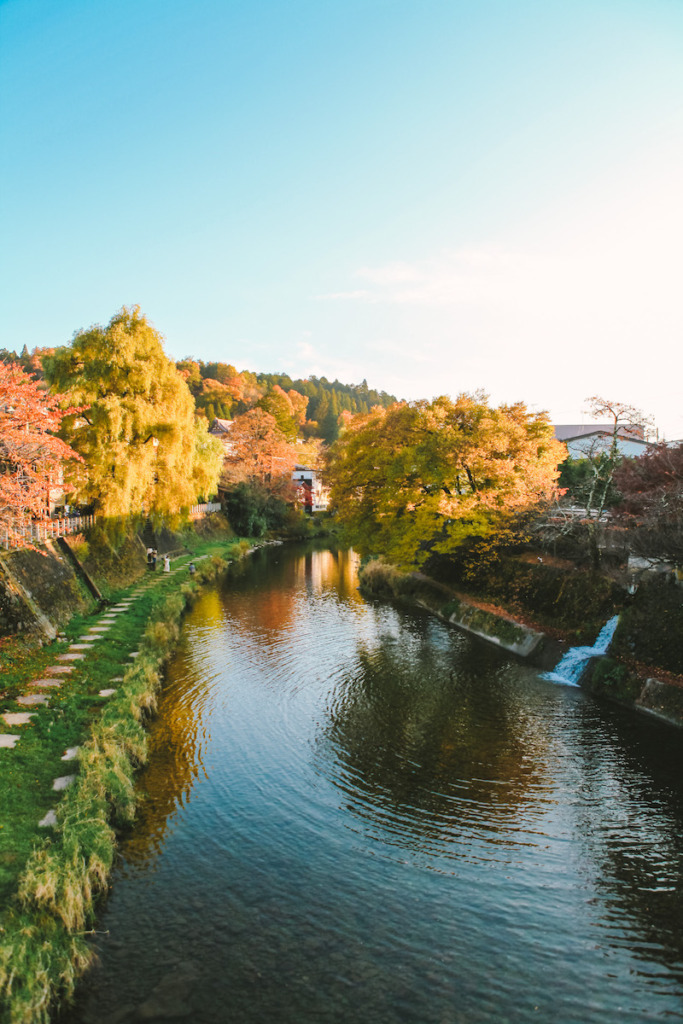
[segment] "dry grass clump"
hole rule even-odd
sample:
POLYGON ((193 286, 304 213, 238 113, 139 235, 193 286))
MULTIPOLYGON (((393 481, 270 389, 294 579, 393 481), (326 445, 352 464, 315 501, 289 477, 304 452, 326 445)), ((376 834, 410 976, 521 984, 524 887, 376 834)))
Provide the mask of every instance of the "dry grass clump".
POLYGON ((395 597, 400 596, 405 585, 407 574, 391 564, 385 563, 380 557, 370 561, 360 568, 359 575, 359 581, 361 588, 369 594, 384 595, 389 594, 395 597))
POLYGON ((1 1019, 8 1024, 49 1024, 54 995, 53 979, 58 978, 61 991, 65 998, 71 998, 78 979, 92 963, 94 955, 82 936, 69 934, 61 922, 48 915, 35 916, 13 910, 0 936, 0 992, 6 1009, 1 1019))

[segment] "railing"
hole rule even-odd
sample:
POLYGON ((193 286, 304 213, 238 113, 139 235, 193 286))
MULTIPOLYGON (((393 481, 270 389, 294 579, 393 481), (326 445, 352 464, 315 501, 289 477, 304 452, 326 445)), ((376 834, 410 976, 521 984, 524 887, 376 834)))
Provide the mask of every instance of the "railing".
POLYGON ((76 515, 39 522, 28 520, 15 522, 11 528, 6 524, 0 524, 0 546, 6 549, 25 547, 61 536, 76 534, 93 525, 96 517, 92 515, 76 515))
POLYGON ((221 511, 222 506, 221 506, 220 502, 209 502, 191 506, 189 514, 191 519, 200 518, 211 513, 221 511))

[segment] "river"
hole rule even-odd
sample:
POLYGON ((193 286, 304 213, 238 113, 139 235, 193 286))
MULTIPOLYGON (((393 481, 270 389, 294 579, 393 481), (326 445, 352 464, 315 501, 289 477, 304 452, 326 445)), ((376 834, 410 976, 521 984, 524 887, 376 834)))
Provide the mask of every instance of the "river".
POLYGON ((420 613, 365 602, 358 593, 354 553, 298 547, 262 549, 233 570, 221 586, 206 591, 186 618, 179 650, 171 663, 151 734, 151 760, 139 779, 144 798, 136 827, 125 840, 95 940, 101 963, 84 979, 77 1005, 62 1018, 70 1024, 123 1024, 184 1020, 202 1024, 503 1024, 683 1020, 683 761, 680 732, 660 722, 598 703, 579 689, 558 685, 502 652, 420 613))

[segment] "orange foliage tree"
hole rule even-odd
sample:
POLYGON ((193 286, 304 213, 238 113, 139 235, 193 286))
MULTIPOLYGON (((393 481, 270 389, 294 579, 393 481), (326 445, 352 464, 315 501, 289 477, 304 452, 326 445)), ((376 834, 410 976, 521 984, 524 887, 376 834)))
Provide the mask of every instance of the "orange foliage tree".
POLYGON ((50 395, 17 364, 0 363, 0 524, 3 534, 10 542, 22 535, 22 526, 27 519, 46 519, 48 512, 50 490, 60 482, 64 464, 70 460, 83 461, 79 455, 55 434, 63 417, 76 411, 60 409, 61 395, 50 395))
POLYGON ((345 429, 328 453, 326 477, 331 487, 330 503, 360 553, 382 555, 396 564, 415 567, 423 564, 431 554, 450 554, 471 538, 503 541, 510 537, 516 523, 553 495, 558 464, 565 456, 564 446, 555 441, 547 414, 530 414, 522 403, 491 408, 485 394, 461 394, 455 401, 443 396, 431 402, 396 403, 387 409, 377 406, 369 414, 345 418, 345 429))
POLYGON ((226 488, 245 481, 256 481, 264 485, 272 492, 289 497, 292 489, 291 474, 297 459, 297 451, 287 441, 273 416, 257 406, 234 419, 228 439, 221 483, 226 488))

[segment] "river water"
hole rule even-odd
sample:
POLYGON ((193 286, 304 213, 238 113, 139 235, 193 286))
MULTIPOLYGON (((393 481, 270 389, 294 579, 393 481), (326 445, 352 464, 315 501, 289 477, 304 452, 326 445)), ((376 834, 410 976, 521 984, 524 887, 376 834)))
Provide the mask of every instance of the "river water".
POLYGON ((151 735, 151 762, 139 781, 145 797, 137 826, 126 841, 95 939, 101 963, 85 978, 77 1006, 63 1018, 71 1024, 121 1024, 185 1020, 198 1024, 506 1024, 683 1019, 683 760, 680 733, 659 722, 597 703, 579 689, 558 685, 498 650, 422 614, 364 602, 358 593, 354 553, 283 547, 259 551, 234 570, 222 586, 205 592, 186 619, 181 646, 171 665, 151 735))

